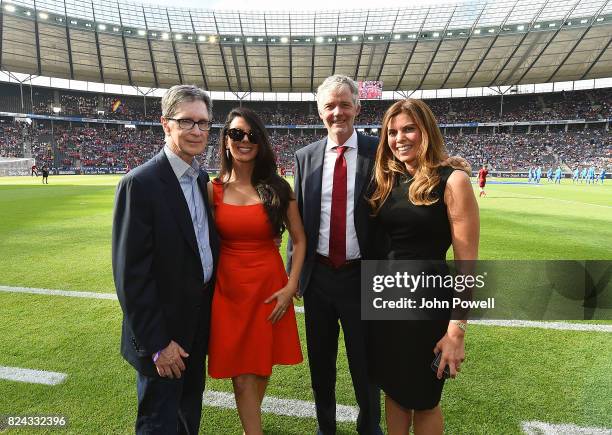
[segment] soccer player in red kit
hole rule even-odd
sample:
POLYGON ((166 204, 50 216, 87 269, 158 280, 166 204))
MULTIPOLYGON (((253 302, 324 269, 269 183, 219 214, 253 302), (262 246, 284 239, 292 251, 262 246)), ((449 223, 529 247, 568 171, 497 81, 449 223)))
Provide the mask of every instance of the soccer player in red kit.
POLYGON ((486 196, 486 192, 485 192, 484 188, 486 184, 486 178, 488 174, 488 170, 486 169, 486 165, 483 164, 482 168, 479 170, 478 175, 478 182, 480 190, 480 192, 479 196, 482 197, 483 195, 486 196))

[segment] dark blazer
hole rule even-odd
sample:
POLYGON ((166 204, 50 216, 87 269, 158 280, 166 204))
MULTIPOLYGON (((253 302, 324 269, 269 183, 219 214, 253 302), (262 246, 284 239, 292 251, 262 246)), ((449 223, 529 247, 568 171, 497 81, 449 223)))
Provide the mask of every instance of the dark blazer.
MULTIPOLYGON (((300 214, 303 220, 307 241, 306 256, 300 277, 300 295, 307 291, 316 257, 320 224, 323 165, 327 137, 297 151, 295 158, 294 190, 300 214)), ((356 169, 354 199, 354 223, 362 259, 370 258, 372 242, 369 237, 372 224, 371 210, 365 198, 371 179, 378 139, 358 133, 358 153, 356 169)), ((287 269, 291 268, 292 244, 289 239, 287 254, 287 269)))
MULTIPOLYGON (((190 353, 199 319, 209 324, 214 285, 203 291, 203 272, 195 234, 188 207, 179 183, 163 150, 144 165, 133 170, 121 179, 116 193, 112 240, 112 254, 113 272, 118 299, 124 314, 122 328, 121 351, 123 357, 142 375, 153 376, 157 373, 151 358, 154 353, 164 348, 173 340, 190 353)), ((216 268, 219 249, 219 241, 208 203, 207 191, 208 173, 201 171, 198 181, 208 216, 210 244, 216 268)))

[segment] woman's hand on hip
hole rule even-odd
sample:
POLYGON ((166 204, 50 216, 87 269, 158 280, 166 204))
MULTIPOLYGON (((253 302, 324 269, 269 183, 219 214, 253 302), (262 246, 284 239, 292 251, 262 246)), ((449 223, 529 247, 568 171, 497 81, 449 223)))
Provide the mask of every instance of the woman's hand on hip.
POLYGON ((273 302, 276 298, 276 305, 273 310, 268 317, 267 320, 269 320, 274 324, 283 317, 289 307, 292 303, 292 298, 296 293, 297 289, 289 286, 285 286, 276 292, 263 302, 267 304, 273 302))

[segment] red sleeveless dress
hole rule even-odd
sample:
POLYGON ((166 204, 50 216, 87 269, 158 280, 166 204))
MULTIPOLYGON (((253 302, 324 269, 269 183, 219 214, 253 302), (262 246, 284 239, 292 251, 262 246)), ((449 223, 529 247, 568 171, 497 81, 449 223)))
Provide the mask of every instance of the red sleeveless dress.
POLYGON ((292 365, 303 361, 293 305, 289 306, 284 316, 273 325, 267 318, 276 304, 276 299, 267 305, 263 302, 272 294, 285 286, 288 280, 280 253, 274 241, 272 231, 263 204, 240 206, 223 203, 223 184, 215 179, 213 185, 216 226, 221 239, 221 247, 212 306, 211 325, 209 346, 208 374, 214 378, 228 378, 243 374, 254 374, 262 376, 270 376, 273 364, 292 365))

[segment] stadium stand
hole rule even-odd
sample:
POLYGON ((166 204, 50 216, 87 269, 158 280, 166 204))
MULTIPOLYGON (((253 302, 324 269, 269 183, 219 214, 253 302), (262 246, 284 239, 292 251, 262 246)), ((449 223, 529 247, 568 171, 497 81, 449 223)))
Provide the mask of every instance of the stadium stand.
MULTIPOLYGON (((475 122, 506 122, 564 120, 606 120, 612 118, 612 88, 537 94, 507 95, 503 97, 503 109, 500 115, 501 97, 495 96, 426 100, 441 124, 475 122)), ((31 98, 29 86, 24 87, 24 108, 21 107, 19 86, 5 83, 0 85, 0 105, 6 112, 43 114, 53 114, 52 107, 59 107, 62 115, 104 119, 116 119, 136 121, 158 121, 161 111, 159 98, 87 93, 58 89, 52 90, 36 87, 32 87, 31 98)), ((269 102, 243 101, 244 105, 256 111, 267 125, 321 125, 315 102, 269 102)), ((358 122, 364 125, 377 125, 392 102, 383 100, 364 100, 358 122)), ((223 122, 224 114, 239 103, 235 101, 216 101, 214 107, 214 122, 223 122)))
MULTIPOLYGON (((605 167, 612 173, 612 135, 606 130, 612 115, 612 88, 591 90, 535 94, 507 95, 502 98, 495 96, 427 100, 442 127, 449 150, 468 159, 476 167, 486 162, 494 171, 523 171, 534 165, 561 165, 566 172, 579 166, 605 167)), ((39 165, 45 163, 59 170, 85 172, 106 172, 133 168, 150 158, 163 144, 163 135, 158 124, 161 111, 160 98, 102 94, 25 86, 21 91, 18 85, 3 82, 0 86, 0 103, 6 112, 43 115, 45 119, 34 119, 31 124, 14 121, 15 117, 5 116, 0 126, 0 157, 34 157, 39 165), (59 116, 80 118, 71 122, 59 121, 51 122, 54 107, 59 109, 59 116), (132 129, 125 128, 120 121, 150 124, 132 129), (88 122, 91 120, 116 120, 119 124, 88 122)), ((279 167, 284 171, 292 171, 295 150, 320 137, 323 133, 315 102, 274 102, 244 101, 243 104, 255 110, 268 126, 273 146, 278 158, 279 167)), ((219 168, 217 132, 227 112, 240 103, 236 101, 214 101, 214 127, 209 141, 210 146, 201 159, 208 168, 219 168)), ((393 102, 382 100, 364 100, 357 124, 365 127, 367 133, 376 135, 385 110, 393 102)))
MULTIPOLYGON (((56 157, 52 156, 51 145, 51 129, 41 123, 34 127, 12 122, 0 123, 0 157, 25 157, 23 142, 31 143, 31 152, 37 163, 46 163, 63 170, 78 168, 85 172, 98 168, 121 169, 135 167, 147 160, 163 146, 163 135, 159 127, 128 129, 115 126, 111 127, 90 123, 87 127, 64 124, 54 128, 53 135, 56 145, 56 157)), ((537 131, 515 134, 506 133, 458 134, 456 128, 453 133, 444 135, 450 153, 463 156, 475 166, 485 162, 494 170, 521 171, 533 165, 564 165, 567 170, 576 166, 590 165, 612 169, 612 134, 603 130, 590 129, 583 131, 537 131)), ((323 132, 309 129, 285 129, 270 129, 270 137, 281 169, 292 170, 294 151, 320 137, 323 132)), ((207 167, 218 168, 218 128, 211 133, 208 149, 201 159, 207 167)))

